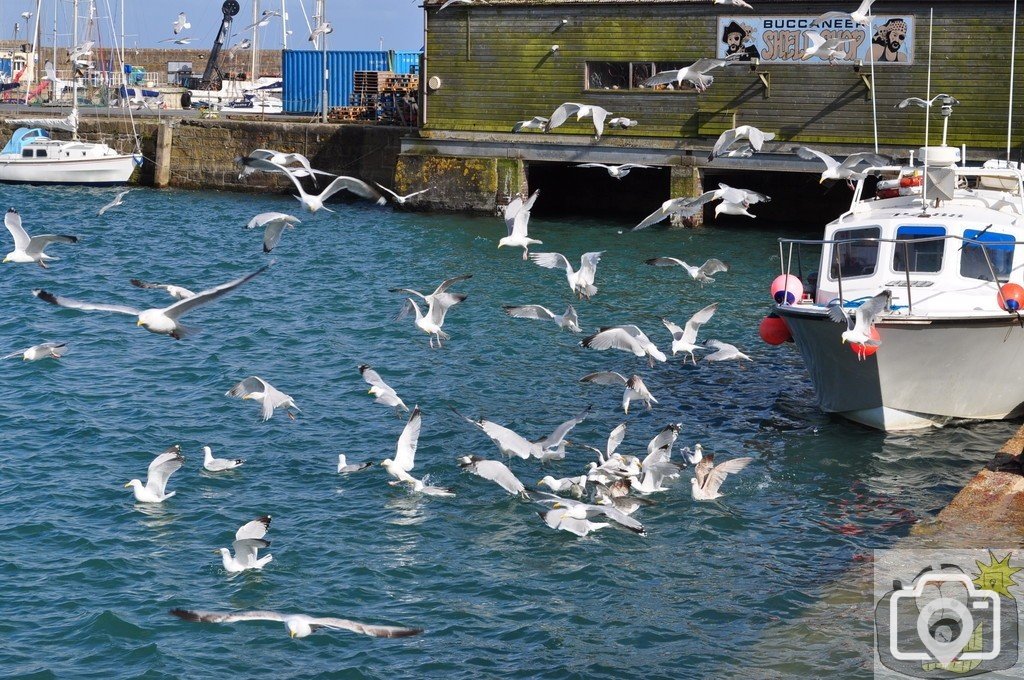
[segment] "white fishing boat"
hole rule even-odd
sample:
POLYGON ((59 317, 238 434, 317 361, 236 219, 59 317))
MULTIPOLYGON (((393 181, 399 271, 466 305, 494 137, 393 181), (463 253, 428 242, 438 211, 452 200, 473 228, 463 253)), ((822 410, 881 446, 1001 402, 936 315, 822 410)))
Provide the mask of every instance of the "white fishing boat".
MULTIPOLYGON (((20 126, 0 152, 0 182, 15 183, 109 185, 126 183, 136 168, 143 163, 136 136, 134 153, 122 153, 105 143, 82 141, 78 135, 78 94, 77 79, 72 79, 72 113, 63 118, 29 119, 8 119, 6 123, 20 126), (71 133, 71 140, 59 140, 51 138, 47 130, 63 130, 71 133)), ((48 77, 56 93, 64 89, 64 84, 56 75, 52 65, 47 63, 48 77)), ((77 46, 77 17, 78 1, 74 0, 75 18, 74 42, 77 46)), ((84 59, 89 55, 83 52, 80 57, 84 59)))
POLYGON ((916 429, 962 420, 1004 419, 1024 414, 1024 382, 1015 377, 1024 357, 1024 174, 1016 164, 990 161, 980 168, 960 165, 960 149, 942 146, 922 148, 917 155, 928 163, 870 168, 856 186, 850 210, 826 226, 823 240, 779 240, 784 276, 799 277, 800 283, 780 277, 774 312, 785 321, 810 373, 821 409, 888 432, 916 429), (878 342, 850 345, 841 338, 848 325, 831 320, 829 310, 839 304, 854 318, 857 306, 884 291, 891 292, 891 306, 877 316, 872 325, 878 342), (808 262, 816 262, 817 271, 808 271, 808 262))
POLYGON ((219 110, 223 113, 275 114, 283 113, 283 102, 280 98, 261 91, 247 93, 223 105, 219 110))

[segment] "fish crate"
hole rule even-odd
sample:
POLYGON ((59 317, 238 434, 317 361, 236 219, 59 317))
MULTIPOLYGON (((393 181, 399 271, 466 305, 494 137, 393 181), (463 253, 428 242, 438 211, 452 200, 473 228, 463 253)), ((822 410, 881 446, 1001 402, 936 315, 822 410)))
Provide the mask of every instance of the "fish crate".
POLYGON ((342 107, 334 107, 328 111, 328 119, 335 122, 356 121, 367 121, 376 119, 376 108, 369 106, 346 106, 342 107))

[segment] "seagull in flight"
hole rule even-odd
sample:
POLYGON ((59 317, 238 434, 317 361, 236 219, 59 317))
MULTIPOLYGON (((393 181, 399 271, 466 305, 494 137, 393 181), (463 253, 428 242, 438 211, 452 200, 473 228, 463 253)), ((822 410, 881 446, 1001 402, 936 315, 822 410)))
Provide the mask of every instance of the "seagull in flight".
POLYGON ((180 34, 182 30, 190 29, 192 24, 188 22, 185 12, 180 12, 177 17, 172 26, 174 35, 180 34))
POLYGON ((491 421, 482 418, 474 419, 464 415, 453 409, 456 414, 482 430, 495 444, 503 455, 525 459, 534 457, 543 461, 564 458, 565 438, 573 428, 587 418, 591 411, 589 406, 583 412, 559 425, 550 435, 534 441, 528 440, 510 429, 491 421))
POLYGON ((539 195, 538 189, 525 202, 519 195, 504 208, 504 219, 507 229, 507 236, 500 239, 498 243, 498 248, 505 247, 523 247, 523 260, 527 260, 529 245, 542 244, 540 240, 533 239, 528 236, 528 226, 532 208, 539 195))
POLYGON ((922 108, 930 108, 936 101, 940 101, 944 105, 954 106, 959 104, 960 102, 948 94, 940 93, 929 100, 925 100, 917 97, 910 97, 903 100, 896 105, 895 108, 904 109, 911 104, 922 108), (949 100, 947 104, 946 100, 949 100))
POLYGON ((854 39, 826 38, 817 32, 808 30, 802 33, 810 43, 804 51, 801 58, 805 60, 815 57, 828 60, 830 64, 834 64, 837 59, 841 60, 847 58, 847 47, 854 39))
POLYGON ((600 261, 603 251, 584 253, 581 257, 579 270, 575 271, 567 258, 559 253, 533 253, 528 256, 534 263, 544 268, 555 269, 564 268, 570 288, 582 299, 591 299, 598 290, 594 284, 597 266, 600 261))
POLYGON ((166 485, 170 476, 181 467, 185 459, 181 454, 179 445, 174 445, 154 458, 148 468, 147 480, 144 486, 139 479, 133 479, 125 484, 125 488, 132 488, 136 501, 144 503, 160 503, 174 496, 177 492, 166 493, 166 485))
POLYGON ((70 235, 45 234, 32 237, 23 228, 20 214, 13 208, 9 208, 4 219, 5 226, 14 239, 14 250, 8 253, 2 263, 30 263, 34 262, 44 269, 48 268, 47 262, 61 259, 58 257, 48 255, 43 251, 51 243, 78 243, 78 237, 70 235))
POLYGON ((599 371, 584 376, 578 381, 602 385, 617 385, 626 387, 622 399, 622 406, 624 413, 628 414, 630 401, 642 401, 648 410, 652 409, 651 403, 658 403, 639 376, 634 374, 628 379, 621 374, 613 371, 599 371))
POLYGON ((233 469, 239 467, 245 463, 244 459, 227 459, 214 457, 210 445, 203 446, 204 457, 204 461, 203 465, 204 469, 210 472, 219 472, 233 469))
POLYGON ((725 59, 707 58, 702 58, 683 68, 662 71, 647 79, 641 84, 645 87, 651 87, 670 84, 681 85, 684 81, 690 83, 699 94, 706 91, 714 81, 714 77, 705 74, 713 69, 725 66, 731 62, 725 59))
POLYGON ((609 349, 617 349, 633 353, 637 357, 647 357, 650 367, 654 366, 655 360, 664 362, 668 359, 647 336, 635 325, 618 326, 602 328, 596 333, 583 339, 580 344, 585 347, 601 351, 609 349))
POLYGON ((622 129, 627 129, 635 127, 639 124, 637 120, 622 116, 616 117, 609 119, 607 123, 609 128, 622 129))
POLYGON ((317 182, 317 175, 333 177, 337 175, 312 168, 310 162, 307 157, 299 153, 288 153, 267 149, 260 148, 254 150, 247 155, 235 158, 235 163, 242 167, 238 179, 242 179, 256 171, 286 174, 286 168, 297 178, 312 177, 315 186, 317 182))
POLYGON ((409 485, 412 491, 434 496, 455 496, 454 492, 450 489, 428 485, 425 479, 416 479, 409 474, 414 466, 414 460, 418 445, 422 423, 421 410, 415 406, 405 427, 398 441, 394 459, 388 458, 381 461, 380 466, 394 478, 389 484, 396 485, 404 483, 409 485))
POLYGON ((841 163, 831 156, 810 147, 801 146, 796 148, 796 152, 799 157, 806 160, 819 160, 825 164, 826 168, 821 174, 819 184, 829 180, 846 180, 853 188, 852 179, 860 179, 863 175, 856 173, 854 169, 863 163, 873 166, 881 166, 888 165, 889 160, 883 156, 869 152, 862 152, 849 155, 841 163))
POLYGON ((712 0, 712 4, 719 5, 727 5, 753 10, 752 6, 744 0, 712 0))
POLYGON ((158 289, 165 290, 173 299, 182 300, 195 297, 195 293, 188 289, 183 287, 171 284, 162 284, 145 282, 138 279, 130 279, 131 285, 143 289, 158 289))
POLYGON ((123 198, 132 190, 125 190, 118 193, 114 199, 109 203, 100 208, 97 214, 102 215, 110 209, 119 206, 123 205, 123 198))
POLYGON ((158 42, 162 43, 169 42, 176 44, 183 45, 188 45, 196 39, 192 37, 183 37, 181 38, 173 38, 163 39, 158 42))
POLYGON ((196 307, 213 301, 229 293, 267 270, 274 263, 272 262, 249 274, 181 300, 167 307, 142 310, 123 305, 89 303, 57 296, 47 291, 40 289, 32 290, 33 295, 45 302, 61 307, 86 311, 105 311, 137 317, 137 325, 153 333, 168 335, 178 341, 195 331, 181 324, 178 318, 196 307))
POLYGON ((24 349, 13 352, 0 358, 0 360, 10 359, 20 357, 25 361, 35 361, 47 358, 60 359, 67 351, 67 343, 46 342, 24 349))
POLYGON ((601 168, 607 171, 610 177, 617 179, 621 179, 627 176, 632 169, 639 168, 649 168, 654 167, 649 165, 631 163, 627 163, 619 165, 609 165, 598 163, 583 163, 576 166, 582 168, 601 168))
POLYGON ((673 215, 684 218, 693 216, 702 210, 705 204, 716 198, 716 191, 708 191, 696 197, 680 197, 667 200, 656 210, 634 227, 631 231, 639 231, 662 221, 668 217, 673 215))
POLYGON ((718 190, 714 191, 714 199, 720 199, 721 203, 717 205, 714 212, 716 216, 720 214, 740 215, 755 218, 756 216, 748 212, 748 208, 752 205, 763 202, 771 201, 770 196, 749 190, 736 188, 720 183, 718 190))
POLYGON ((680 259, 672 257, 658 257, 645 260, 646 264, 659 267, 681 266, 689 275, 694 280, 702 284, 710 283, 714 283, 715 279, 711 276, 719 272, 727 272, 729 267, 720 260, 716 258, 710 258, 701 265, 697 266, 690 265, 680 259))
POLYGON ((525 130, 540 130, 545 131, 551 119, 541 116, 536 116, 528 120, 519 121, 514 124, 510 132, 516 133, 525 130))
POLYGON ((433 187, 428 187, 424 189, 404 195, 400 195, 384 186, 375 182, 376 185, 382 190, 393 197, 395 203, 399 205, 403 205, 410 199, 414 197, 430 191, 433 187))
POLYGON ((249 25, 242 29, 244 31, 250 30, 257 27, 262 28, 267 26, 272 18, 281 17, 281 12, 277 10, 263 10, 259 19, 254 23, 249 25))
MULTIPOLYGON (((456 283, 472 278, 472 274, 454 276, 445 280, 430 294, 425 295, 418 291, 406 288, 389 288, 389 292, 401 293, 409 295, 414 295, 422 299, 425 305, 442 304, 446 309, 467 299, 467 295, 446 292, 456 283)), ((397 315, 396 320, 404 318, 410 310, 407 305, 403 305, 402 311, 397 315)))
POLYGON ((575 114, 577 121, 591 116, 598 141, 603 134, 605 121, 611 113, 600 106, 568 102, 561 105, 552 113, 544 132, 549 132, 565 123, 571 115, 575 114))
POLYGON ((708 157, 709 161, 726 154, 730 147, 740 141, 746 140, 751 152, 760 152, 764 143, 775 138, 775 133, 766 133, 751 125, 743 125, 727 130, 720 135, 708 157))
POLYGON ((415 326, 430 336, 430 346, 434 347, 435 340, 439 348, 442 341, 451 338, 441 329, 449 308, 463 301, 468 297, 464 294, 458 294, 446 292, 454 283, 471 278, 470 274, 454 277, 443 282, 430 295, 425 295, 417 291, 409 289, 389 289, 390 292, 401 292, 417 296, 423 299, 426 306, 426 314, 422 311, 417 303, 411 298, 407 298, 403 307, 397 316, 396 320, 403 318, 410 312, 414 312, 416 317, 415 326))
POLYGON ((857 9, 852 12, 830 11, 819 16, 810 23, 810 27, 817 27, 824 21, 836 18, 848 17, 858 24, 869 27, 870 23, 869 14, 874 0, 863 0, 857 9))
POLYGON ((278 212, 264 212, 253 217, 246 225, 246 229, 264 228, 263 253, 270 253, 278 244, 284 229, 293 229, 295 225, 301 223, 296 217, 278 212))
POLYGON ((488 460, 478 456, 472 455, 459 458, 458 463, 462 469, 482 478, 496 483, 511 495, 525 497, 526 493, 525 487, 522 483, 503 462, 495 460, 488 460))
POLYGON ((522 318, 544 320, 554 320, 560 328, 569 330, 574 333, 581 333, 576 310, 572 305, 568 305, 566 311, 561 315, 557 315, 547 308, 540 305, 523 305, 519 306, 503 305, 503 308, 508 315, 514 318, 522 318))
POLYGON ((250 376, 232 387, 224 396, 238 397, 244 400, 253 400, 261 405, 261 420, 265 422, 271 418, 276 409, 284 409, 290 419, 296 420, 290 409, 299 410, 292 397, 278 390, 269 383, 257 376, 250 376))
POLYGON ((644 526, 637 520, 610 505, 596 505, 570 499, 551 494, 543 494, 537 501, 542 504, 551 503, 549 512, 539 514, 551 528, 564 530, 583 537, 591 531, 611 526, 607 523, 590 522, 594 518, 603 517, 642 536, 648 535, 644 526))
POLYGON ((303 638, 322 628, 334 630, 344 630, 375 637, 393 638, 414 636, 422 633, 424 629, 390 626, 371 625, 351 620, 329 617, 314 617, 303 614, 282 613, 271 611, 218 612, 196 610, 173 609, 169 613, 186 621, 214 623, 230 623, 240 621, 268 621, 283 622, 291 638, 303 638))
POLYGON ((705 356, 703 360, 708 361, 742 360, 753 361, 750 357, 739 350, 736 346, 717 340, 709 340, 704 343, 706 348, 711 350, 715 350, 714 352, 705 356))
POLYGON ((375 397, 375 403, 377 403, 394 408, 396 413, 400 409, 408 412, 409 410, 405 403, 398 396, 395 390, 389 386, 373 368, 368 365, 364 364, 357 367, 364 381, 371 386, 367 392, 375 397))
POLYGON ((335 212, 325 206, 324 202, 340 191, 346 190, 362 198, 373 201, 378 205, 386 205, 386 199, 374 189, 365 182, 356 178, 345 176, 338 176, 319 194, 307 194, 294 171, 289 168, 278 165, 279 169, 284 172, 295 185, 299 193, 296 197, 305 209, 312 213, 322 209, 335 212))
POLYGON ((332 24, 328 21, 324 21, 319 24, 313 30, 308 38, 308 41, 316 43, 319 38, 334 32, 332 24))
POLYGON ((264 539, 271 522, 271 515, 266 515, 243 525, 237 530, 233 544, 234 556, 228 548, 220 548, 214 552, 221 554, 224 569, 230 573, 237 573, 251 569, 260 570, 274 558, 269 554, 261 558, 257 555, 260 548, 269 548, 270 542, 264 539))
MULTIPOLYGON (((839 304, 832 305, 829 310, 829 318, 838 323, 846 323, 847 329, 841 333, 841 339, 843 343, 849 342, 865 346, 877 347, 882 343, 871 337, 871 330, 880 315, 890 310, 892 294, 891 290, 886 289, 872 297, 855 309, 852 316, 839 304)), ((864 358, 863 353, 860 358, 864 358)))
POLYGON ((694 355, 694 350, 705 348, 696 343, 697 335, 700 326, 708 322, 717 310, 718 302, 707 306, 691 316, 685 325, 685 329, 678 326, 664 317, 661 321, 673 336, 672 349, 672 355, 682 352, 688 352, 695 366, 697 362, 694 355))
POLYGON ((750 457, 735 458, 714 466, 714 454, 704 454, 701 460, 695 465, 695 477, 691 479, 691 495, 694 500, 712 500, 723 496, 719 491, 726 477, 730 474, 735 474, 742 470, 754 460, 750 457))

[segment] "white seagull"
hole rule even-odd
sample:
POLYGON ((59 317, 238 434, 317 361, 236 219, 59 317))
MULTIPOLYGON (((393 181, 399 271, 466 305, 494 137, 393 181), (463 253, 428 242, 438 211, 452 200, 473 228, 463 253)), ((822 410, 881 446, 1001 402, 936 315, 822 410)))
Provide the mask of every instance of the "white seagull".
POLYGON ((680 197, 666 200, 659 208, 649 215, 631 230, 636 231, 644 229, 673 215, 685 218, 690 217, 700 212, 705 204, 716 198, 716 191, 709 191, 695 197, 680 197))
POLYGON ((528 120, 519 121, 514 124, 511 130, 514 134, 523 130, 546 130, 547 126, 549 122, 549 118, 541 116, 536 116, 528 120))
POLYGON ((464 5, 468 6, 477 5, 485 5, 490 4, 485 0, 448 0, 437 10, 439 12, 453 5, 464 5))
POLYGON ((196 39, 192 37, 183 37, 178 39, 173 38, 163 39, 157 42, 165 43, 163 42, 170 42, 175 44, 184 45, 188 45, 196 39))
POLYGON ((428 485, 425 480, 416 479, 409 474, 414 466, 414 461, 422 424, 421 412, 418 406, 415 406, 405 427, 398 440, 394 459, 387 458, 381 461, 380 466, 390 475, 396 479, 388 484, 395 485, 403 483, 408 484, 412 491, 434 496, 455 496, 454 492, 450 489, 428 485))
POLYGON ((707 306, 691 316, 683 328, 664 318, 662 320, 665 326, 673 336, 672 347, 672 355, 682 352, 689 353, 692 361, 696 365, 694 350, 705 348, 696 343, 698 330, 701 326, 709 321, 717 310, 718 302, 707 306))
POLYGON ((483 419, 474 419, 466 416, 453 409, 455 413, 480 429, 492 440, 502 454, 510 457, 514 456, 523 459, 534 457, 544 461, 564 458, 565 438, 572 429, 588 417, 591 409, 587 409, 571 419, 560 424, 550 435, 534 441, 530 441, 513 431, 494 422, 483 419))
POLYGON ((174 609, 169 612, 185 621, 215 623, 230 623, 240 621, 272 621, 284 623, 291 638, 302 638, 321 628, 349 631, 370 636, 392 638, 413 636, 422 633, 424 629, 401 627, 372 625, 351 620, 328 617, 313 617, 303 614, 293 614, 268 611, 218 612, 195 610, 174 609))
POLYGON ((760 152, 764 143, 775 138, 775 133, 766 133, 751 125, 742 125, 724 132, 718 138, 708 158, 709 162, 719 156, 725 155, 728 149, 738 141, 746 140, 752 152, 760 152))
POLYGON ((703 458, 703 451, 702 446, 699 442, 694 445, 694 449, 691 451, 689 447, 683 447, 680 451, 686 463, 692 466, 696 466, 703 458))
POLYGON ((576 499, 582 498, 588 481, 587 475, 581 475, 576 477, 556 478, 550 475, 546 475, 542 479, 538 481, 538 486, 542 485, 548 487, 553 492, 559 494, 567 494, 576 499))
POLYGON ((47 358, 60 359, 67 351, 67 343, 46 342, 24 349, 13 352, 2 357, 0 359, 4 360, 19 357, 26 361, 35 361, 47 358))
POLYGON ((367 469, 372 466, 372 462, 366 461, 367 462, 349 464, 345 454, 338 454, 338 458, 337 473, 342 474, 347 474, 367 469))
POLYGON ((257 376, 250 376, 232 387, 224 396, 238 397, 244 400, 253 400, 261 405, 261 418, 264 422, 270 419, 276 409, 284 409, 290 419, 296 420, 290 409, 299 410, 292 397, 276 389, 269 383, 257 376))
POLYGON ((930 108, 936 101, 940 101, 945 105, 957 105, 960 102, 950 95, 944 93, 940 93, 929 100, 925 100, 917 97, 910 97, 903 100, 896 105, 895 108, 904 109, 911 104, 922 108, 930 108), (944 100, 951 100, 948 104, 944 100))
POLYGON ((598 163, 583 163, 576 166, 582 168, 601 168, 607 171, 610 177, 617 179, 621 179, 627 176, 632 169, 639 168, 649 168, 654 167, 649 165, 631 163, 627 163, 619 165, 609 165, 598 163))
POLYGON ((293 152, 289 153, 269 149, 257 148, 247 155, 234 158, 235 163, 242 167, 238 179, 242 179, 255 171, 261 171, 281 174, 285 174, 286 169, 296 177, 312 177, 314 184, 317 184, 316 175, 334 176, 334 174, 312 168, 309 159, 302 154, 293 152))
POLYGON ((254 272, 224 284, 201 292, 191 297, 179 301, 167 307, 142 310, 122 305, 88 303, 61 297, 40 289, 33 290, 33 295, 44 301, 57 306, 86 311, 105 311, 139 317, 136 324, 153 333, 168 335, 179 340, 195 331, 179 323, 179 317, 196 307, 212 301, 229 293, 263 272, 273 264, 272 262, 254 272))
POLYGON ((717 466, 713 465, 714 459, 714 454, 706 454, 695 467, 695 477, 691 479, 691 494, 694 500, 713 500, 722 496, 719 490, 728 475, 737 473, 742 470, 754 460, 750 457, 737 458, 721 463, 717 466))
POLYGON ((430 336, 430 346, 433 347, 436 339, 437 347, 441 347, 441 340, 449 339, 448 334, 441 330, 448 309, 462 302, 468 297, 464 294, 458 294, 446 292, 454 283, 471 278, 471 273, 451 278, 444 281, 429 295, 425 295, 415 290, 402 288, 389 289, 390 292, 401 292, 415 295, 423 299, 427 308, 426 313, 422 312, 414 300, 408 298, 395 320, 403 319, 410 311, 415 312, 415 325, 430 336))
POLYGON ((838 11, 833 11, 827 12, 819 16, 811 22, 810 26, 813 27, 819 26, 822 21, 835 18, 848 17, 858 24, 868 27, 870 22, 869 15, 874 0, 863 0, 857 9, 850 13, 838 11))
POLYGON ((730 63, 728 59, 702 58, 683 68, 658 72, 653 76, 643 81, 642 86, 647 87, 672 84, 680 85, 685 81, 691 84, 698 93, 704 93, 714 81, 714 77, 705 73, 719 67, 723 67, 730 63))
POLYGON ((263 252, 269 253, 276 247, 284 230, 294 228, 294 225, 301 223, 296 217, 278 212, 264 212, 253 217, 246 225, 246 229, 264 228, 263 252))
POLYGON ((854 39, 826 38, 816 31, 803 31, 804 35, 810 43, 801 56, 803 61, 815 57, 828 60, 833 65, 836 59, 845 59, 847 55, 846 48, 854 39))
POLYGON ((180 34, 182 30, 190 29, 192 24, 188 22, 185 12, 179 12, 176 19, 173 23, 172 27, 174 36, 180 34))
POLYGON ((171 474, 181 467, 185 459, 181 454, 179 445, 174 445, 154 458, 148 467, 147 480, 144 486, 139 479, 133 479, 125 484, 125 488, 132 488, 136 501, 146 503, 160 503, 174 496, 176 491, 165 493, 167 481, 171 474))
POLYGON ((410 199, 414 197, 425 193, 431 190, 434 187, 428 187, 422 190, 417 191, 404 195, 400 195, 384 186, 375 182, 376 185, 382 190, 393 197, 395 203, 399 205, 403 205, 410 199))
POLYGON ((215 458, 209 445, 203 446, 204 458, 203 466, 205 470, 212 472, 217 472, 229 470, 236 468, 244 464, 244 459, 235 459, 215 458))
POLYGON ((871 337, 870 332, 878 317, 878 316, 890 310, 892 293, 887 289, 871 298, 856 308, 852 316, 839 303, 829 308, 829 318, 838 323, 846 323, 847 329, 840 334, 842 342, 856 343, 865 346, 879 346, 881 342, 871 337))
POLYGON ((276 168, 291 180, 300 194, 294 198, 300 201, 303 207, 313 214, 321 209, 331 212, 335 212, 325 206, 324 202, 342 190, 346 190, 360 197, 373 201, 379 205, 386 205, 386 199, 378 192, 365 182, 356 178, 345 176, 338 176, 325 188, 318 194, 308 194, 304 189, 295 170, 268 160, 257 159, 244 162, 249 167, 260 169, 276 168))
POLYGON ((542 241, 530 238, 528 234, 528 227, 532 208, 539 195, 539 190, 535 190, 525 202, 519 195, 504 208, 504 219, 507 229, 507 236, 500 239, 498 243, 498 248, 505 246, 523 248, 523 259, 527 260, 529 245, 542 244, 542 241))
POLYGON ((751 5, 744 0, 712 0, 712 4, 721 5, 727 5, 744 8, 745 9, 754 9, 751 5))
POLYGON ((594 284, 597 266, 600 261, 603 251, 584 253, 580 259, 580 267, 578 271, 574 270, 569 260, 562 254, 553 252, 539 253, 532 253, 529 257, 534 263, 544 268, 557 269, 564 268, 569 286, 580 299, 590 299, 598 290, 594 284))
POLYGON ((395 409, 397 414, 398 409, 409 411, 408 407, 397 394, 395 390, 389 386, 373 368, 368 365, 364 364, 357 367, 363 379, 371 387, 367 392, 375 397, 375 402, 395 409))
POLYGON ((484 479, 495 482, 510 494, 517 496, 525 496, 526 492, 525 487, 522 483, 502 461, 488 460, 478 456, 472 455, 462 457, 458 459, 459 466, 463 469, 484 479))
POLYGON ((622 399, 622 406, 624 413, 628 413, 630 402, 635 400, 643 402, 648 411, 652 409, 651 403, 658 403, 639 376, 634 374, 628 379, 623 375, 613 371, 601 371, 588 374, 581 378, 579 382, 587 382, 601 385, 624 386, 625 390, 622 399))
POLYGON ((770 197, 764 194, 740 188, 736 188, 720 183, 719 189, 714 192, 714 199, 721 199, 721 203, 716 206, 715 211, 716 217, 720 214, 740 215, 753 218, 757 217, 747 211, 750 206, 758 203, 770 201, 770 197))
POLYGON ((740 360, 753 361, 750 357, 739 350, 736 346, 717 340, 712 339, 705 342, 705 348, 716 351, 703 357, 705 361, 711 361, 740 360))
POLYGON ((642 536, 646 537, 647 533, 642 523, 610 505, 595 505, 553 495, 546 494, 537 501, 543 504, 551 503, 551 510, 546 513, 539 513, 550 527, 565 530, 583 537, 589 532, 609 526, 607 523, 594 523, 589 520, 599 517, 604 517, 642 536), (558 510, 564 510, 564 513, 552 513, 558 510))
POLYGON ((315 27, 308 38, 308 41, 315 43, 320 37, 328 35, 334 31, 332 24, 328 21, 323 21, 315 27))
POLYGON ((4 219, 5 226, 14 239, 14 250, 8 253, 2 263, 30 263, 34 262, 44 269, 48 268, 46 262, 61 259, 57 257, 45 254, 44 249, 51 243, 77 243, 79 239, 75 236, 67 235, 45 234, 32 237, 23 228, 20 214, 13 208, 9 208, 4 219))
POLYGON ((810 147, 801 146, 796 148, 796 152, 799 157, 806 160, 821 160, 827 168, 821 173, 819 184, 829 180, 846 180, 850 183, 852 179, 858 179, 864 176, 855 172, 855 168, 863 163, 873 166, 880 166, 887 165, 889 160, 883 156, 869 152, 862 152, 849 155, 841 163, 831 156, 810 147))
POLYGON ((711 276, 719 272, 727 272, 729 267, 717 258, 710 258, 699 266, 690 265, 680 259, 672 257, 657 257, 645 260, 645 263, 652 266, 662 267, 679 266, 686 270, 686 271, 692 279, 702 284, 709 283, 714 283, 715 279, 711 276))
POLYGON ((178 300, 182 300, 194 297, 196 294, 190 290, 183 287, 171 284, 162 284, 145 282, 138 279, 129 279, 132 286, 144 289, 158 289, 166 291, 171 297, 178 300))
POLYGON ((585 117, 591 117, 594 125, 597 141, 603 134, 605 121, 611 112, 599 106, 568 102, 561 105, 552 113, 545 129, 546 132, 554 129, 565 123, 569 116, 575 114, 577 122, 585 117))
POLYGON ((595 447, 583 445, 586 448, 597 453, 600 464, 605 464, 612 456, 625 437, 626 427, 626 423, 621 423, 610 432, 606 445, 606 449, 603 451, 595 447))
POLYGON ((110 209, 119 206, 123 205, 123 198, 132 190, 125 190, 118 193, 114 199, 109 203, 100 208, 97 214, 102 215, 110 209))
POLYGON ((503 305, 503 308, 508 315, 514 318, 521 318, 543 320, 554 320, 560 328, 569 330, 574 333, 581 333, 576 310, 572 305, 568 305, 566 311, 561 315, 555 314, 546 307, 539 305, 523 305, 519 306, 503 305))
POLYGON ((263 10, 259 19, 254 23, 249 25, 242 29, 243 31, 247 31, 257 27, 262 28, 267 26, 272 18, 282 16, 280 11, 276 10, 263 10))
POLYGON ((230 573, 236 573, 251 569, 261 569, 274 558, 269 554, 261 558, 257 555, 260 548, 269 548, 270 542, 264 539, 271 522, 271 515, 266 515, 243 525, 237 530, 233 544, 234 556, 228 548, 220 548, 215 551, 221 555, 224 569, 230 573))
POLYGON ((601 351, 609 349, 616 349, 633 353, 637 357, 647 357, 650 367, 654 366, 655 360, 664 362, 668 359, 647 336, 635 325, 618 326, 602 328, 596 333, 583 339, 580 344, 585 347, 601 351))

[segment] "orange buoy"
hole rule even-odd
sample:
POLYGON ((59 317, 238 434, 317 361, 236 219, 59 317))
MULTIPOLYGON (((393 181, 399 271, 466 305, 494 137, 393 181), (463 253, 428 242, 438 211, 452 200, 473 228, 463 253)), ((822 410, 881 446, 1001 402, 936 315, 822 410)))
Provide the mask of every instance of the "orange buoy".
POLYGON ((771 313, 764 318, 759 326, 759 334, 762 340, 768 344, 775 346, 783 344, 784 342, 792 340, 792 335, 790 330, 784 319, 773 313, 771 313))
MULTIPOLYGON (((862 359, 875 354, 879 348, 878 345, 870 345, 854 342, 850 342, 850 349, 862 359)), ((871 339, 879 342, 881 341, 880 334, 874 326, 871 326, 868 334, 871 339)))
POLYGON ((1020 311, 1024 303, 1024 287, 1014 283, 1007 283, 1001 286, 1000 291, 1001 295, 997 295, 999 305, 1001 309, 1010 312, 1020 311))
POLYGON ((772 283, 770 289, 771 295, 775 302, 781 305, 788 305, 793 304, 803 296, 803 287, 799 278, 793 275, 783 274, 775 278, 772 283))

